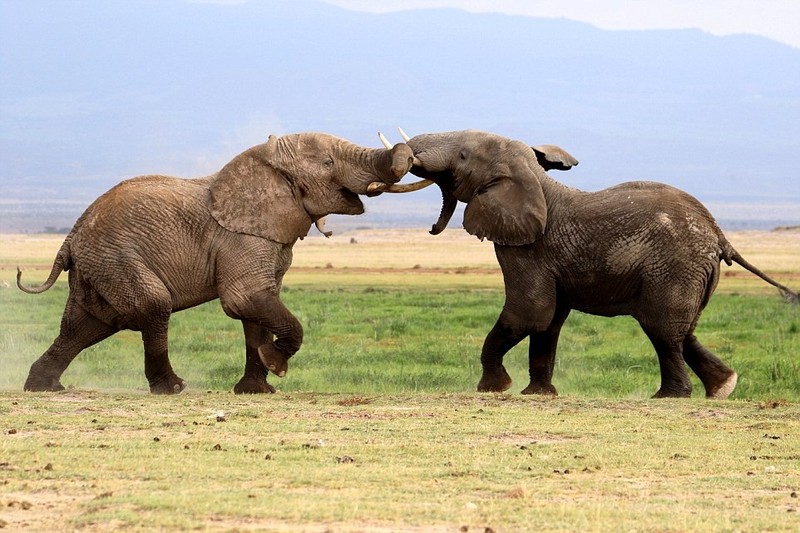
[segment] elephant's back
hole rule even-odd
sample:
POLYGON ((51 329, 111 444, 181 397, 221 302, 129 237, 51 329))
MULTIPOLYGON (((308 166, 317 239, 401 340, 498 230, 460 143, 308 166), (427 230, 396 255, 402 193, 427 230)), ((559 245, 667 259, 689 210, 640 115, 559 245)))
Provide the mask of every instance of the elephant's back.
POLYGON ((99 261, 106 261, 106 255, 117 254, 121 257, 129 257, 145 250, 158 252, 160 248, 173 249, 183 240, 205 231, 210 218, 205 203, 208 187, 208 179, 193 180, 154 175, 147 175, 123 181, 95 200, 84 213, 74 229, 71 245, 73 259, 79 265, 100 257, 99 261))
POLYGON ((701 229, 717 238, 721 233, 712 214, 701 202, 687 192, 667 184, 648 181, 634 181, 623 183, 598 192, 588 193, 581 199, 585 207, 592 206, 589 211, 602 214, 601 218, 608 220, 611 225, 631 224, 630 231, 642 230, 643 224, 652 228, 662 227, 678 234, 683 230, 694 232, 701 229))
POLYGON ((575 197, 559 230, 551 227, 554 253, 571 253, 571 257, 558 259, 581 265, 580 279, 598 272, 609 278, 619 277, 624 282, 629 282, 630 273, 638 272, 645 276, 670 270, 675 272, 688 271, 708 272, 717 269, 727 243, 713 216, 699 201, 684 191, 662 183, 640 181, 624 183, 595 193, 583 193, 575 197))

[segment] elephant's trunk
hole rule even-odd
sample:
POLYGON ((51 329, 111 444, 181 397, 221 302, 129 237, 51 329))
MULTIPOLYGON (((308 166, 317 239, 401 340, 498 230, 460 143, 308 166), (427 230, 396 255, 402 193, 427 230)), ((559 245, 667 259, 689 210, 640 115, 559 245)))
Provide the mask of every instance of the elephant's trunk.
POLYGON ((455 211, 458 201, 450 187, 439 183, 439 187, 442 193, 443 201, 439 217, 436 223, 432 227, 430 231, 431 235, 436 235, 442 232, 447 226, 451 218, 455 211))
POLYGON ((382 183, 389 185, 396 184, 411 168, 414 161, 414 155, 410 147, 403 143, 399 143, 385 150, 377 150, 373 159, 373 168, 375 175, 379 177, 382 183))
POLYGON ((421 166, 421 164, 407 145, 402 143, 392 145, 381 132, 379 138, 391 156, 392 161, 390 166, 391 172, 398 177, 391 181, 373 182, 368 187, 368 193, 377 194, 384 192, 395 193, 405 193, 420 190, 432 184, 430 180, 422 180, 409 184, 399 185, 395 183, 414 166, 421 166))

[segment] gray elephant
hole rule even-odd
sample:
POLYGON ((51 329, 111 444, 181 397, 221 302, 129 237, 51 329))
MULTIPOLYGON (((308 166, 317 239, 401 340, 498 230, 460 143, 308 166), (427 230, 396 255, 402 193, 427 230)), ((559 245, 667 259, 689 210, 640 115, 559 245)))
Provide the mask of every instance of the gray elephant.
MULTIPOLYGON (((466 202, 463 224, 468 233, 493 241, 504 279, 506 299, 500 317, 486 338, 481 353, 483 372, 478 391, 506 391, 513 382, 503 366, 503 356, 525 337, 530 337, 529 358, 530 382, 522 394, 558 394, 551 381, 560 329, 572 309, 601 316, 632 315, 639 323, 658 353, 662 382, 654 397, 688 397, 692 389, 684 362, 698 375, 709 398, 726 399, 736 387, 737 374, 699 342, 693 333, 699 317, 718 283, 720 261, 737 263, 779 289, 786 300, 797 303, 798 295, 751 265, 732 247, 705 207, 689 194, 662 183, 628 182, 597 192, 584 192, 563 185, 546 175, 545 170, 570 168, 578 162, 557 146, 530 147, 521 142, 477 130, 404 137, 417 158, 410 172, 437 183, 444 197, 442 212, 431 233, 440 233, 446 226, 458 201, 466 202)), ((376 190, 393 190, 389 186, 375 185, 376 190)))
POLYGON ((58 336, 46 352, 32 365, 24 389, 31 391, 54 391, 63 389, 59 378, 78 353, 122 329, 141 331, 145 355, 145 374, 152 393, 171 394, 184 390, 185 382, 174 373, 168 357, 168 324, 171 313, 218 298, 227 316, 242 321, 246 345, 244 375, 234 388, 235 393, 275 392, 266 379, 269 370, 282 377, 288 368, 287 360, 301 347, 303 327, 280 300, 281 281, 292 261, 292 245, 326 214, 361 214, 365 210, 358 194, 367 194, 370 183, 395 184, 410 168, 413 156, 409 147, 400 143, 390 150, 364 148, 327 134, 307 133, 268 138, 268 142, 243 151, 214 175, 196 180, 153 175, 125 180, 98 198, 80 217, 59 250, 47 281, 37 289, 24 287, 18 270, 17 285, 27 293, 40 293, 52 286, 62 271, 69 271, 69 293, 58 336))

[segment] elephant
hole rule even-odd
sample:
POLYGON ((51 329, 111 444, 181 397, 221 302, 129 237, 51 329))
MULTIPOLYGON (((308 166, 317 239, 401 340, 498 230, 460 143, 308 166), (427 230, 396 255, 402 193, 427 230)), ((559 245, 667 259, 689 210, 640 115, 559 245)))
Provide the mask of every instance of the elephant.
POLYGON ((152 174, 123 181, 95 200, 75 223, 56 255, 49 277, 41 286, 30 288, 22 284, 22 273, 18 268, 16 285, 26 293, 41 293, 53 285, 62 271, 68 271, 69 292, 58 335, 46 352, 33 363, 23 389, 30 391, 63 391, 60 377, 79 352, 123 329, 140 331, 144 347, 144 371, 152 394, 180 393, 187 384, 173 371, 168 354, 168 322, 172 313, 218 298, 226 315, 242 322, 245 340, 245 374, 235 386, 234 393, 273 393, 276 389, 266 381, 269 370, 281 378, 288 370, 288 360, 301 346, 304 328, 279 299, 284 275, 291 263, 293 243, 306 236, 313 222, 321 230, 321 218, 329 214, 359 215, 365 211, 359 195, 376 195, 367 190, 370 183, 395 184, 412 167, 412 150, 402 142, 390 150, 366 148, 325 133, 298 133, 278 137, 270 134, 267 142, 245 150, 212 175, 191 180, 152 174))
MULTIPOLYGON (((478 391, 506 391, 513 383, 503 364, 504 354, 528 336, 530 382, 522 394, 558 395, 552 381, 559 332, 572 309, 600 316, 630 315, 639 322, 658 355, 662 383, 653 397, 689 397, 692 387, 684 362, 700 378, 708 398, 725 399, 734 391, 738 375, 696 339, 694 329, 718 282, 721 261, 738 264, 778 288, 786 300, 797 304, 798 294, 774 280, 746 261, 731 245, 707 209, 691 195, 666 184, 642 181, 624 183, 596 192, 585 192, 560 184, 545 172, 554 169, 567 170, 579 162, 556 145, 533 146, 494 134, 472 130, 418 135, 410 139, 400 131, 416 158, 410 172, 427 180, 406 187, 420 188, 433 181, 442 190, 443 202, 439 219, 432 227, 431 234, 443 232, 459 200, 466 203, 462 225, 468 233, 493 242, 505 284, 505 302, 500 316, 486 338, 481 351, 482 375, 478 384, 478 391)), ((375 185, 376 190, 393 192, 391 186, 375 185)))

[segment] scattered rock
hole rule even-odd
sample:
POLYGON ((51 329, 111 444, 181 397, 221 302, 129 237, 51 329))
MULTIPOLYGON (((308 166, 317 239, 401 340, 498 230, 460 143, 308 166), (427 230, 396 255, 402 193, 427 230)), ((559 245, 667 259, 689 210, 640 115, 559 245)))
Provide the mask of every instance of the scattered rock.
POLYGON ((335 458, 337 463, 354 463, 355 459, 350 456, 346 455, 342 455, 344 456, 338 456, 335 458))
POLYGON ((226 421, 226 413, 223 411, 219 411, 217 412, 212 414, 207 417, 210 419, 214 419, 218 422, 222 422, 226 421))

